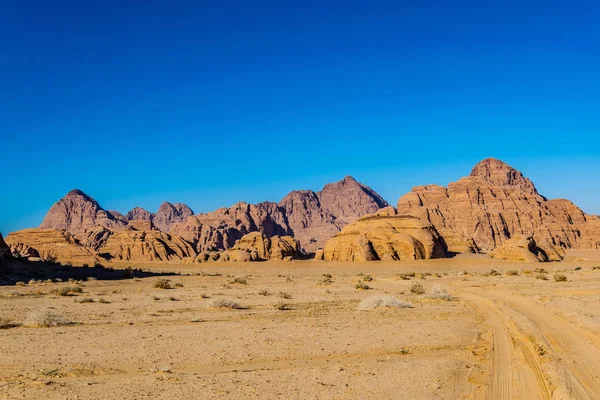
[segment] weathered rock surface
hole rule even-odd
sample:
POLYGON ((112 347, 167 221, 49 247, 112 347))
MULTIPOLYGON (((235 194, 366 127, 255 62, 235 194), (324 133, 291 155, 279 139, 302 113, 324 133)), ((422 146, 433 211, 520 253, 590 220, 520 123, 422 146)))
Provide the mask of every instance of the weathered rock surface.
POLYGON ((10 247, 12 253, 29 258, 40 258, 47 261, 56 261, 62 263, 70 263, 74 265, 93 264, 97 259, 94 254, 94 252, 78 243, 74 236, 67 232, 54 229, 47 229, 33 228, 11 233, 6 238, 6 242, 10 247))
POLYGON ((180 236, 190 242, 195 244, 196 249, 199 253, 209 251, 221 250, 233 247, 236 241, 251 232, 261 232, 268 237, 279 235, 283 236, 288 234, 289 230, 284 213, 275 203, 265 202, 254 205, 241 202, 229 208, 222 208, 210 213, 194 215, 184 222, 175 224, 171 229, 170 233, 180 236))
POLYGON ((168 202, 164 202, 159 208, 158 211, 152 220, 156 227, 163 232, 169 232, 172 225, 178 222, 184 221, 190 216, 194 215, 193 211, 187 205, 180 203, 172 204, 168 202))
POLYGON ((446 253, 444 245, 434 227, 414 217, 389 215, 389 208, 380 215, 376 214, 364 217, 348 225, 339 233, 327 241, 323 250, 323 259, 327 261, 364 261, 387 260, 413 260, 445 257, 446 253))
POLYGON ((569 248, 576 247, 587 248, 598 246, 598 237, 594 238, 593 222, 596 218, 587 215, 568 200, 548 200, 539 194, 532 182, 513 168, 501 161, 493 159, 486 159, 475 166, 469 176, 449 184, 447 188, 436 185, 417 186, 409 193, 400 198, 397 205, 398 214, 413 216, 433 225, 446 242, 451 252, 490 252, 515 235, 526 236, 534 236, 539 243, 546 243, 557 248, 569 248))
POLYGON ((142 220, 153 221, 155 214, 148 211, 140 207, 135 207, 126 214, 126 219, 131 221, 132 220, 142 220))
POLYGON ((2 259, 10 257, 12 253, 11 252, 10 247, 7 245, 2 236, 2 234, 0 234, 0 259, 2 259))
POLYGON ((300 255, 298 242, 293 238, 289 236, 278 236, 266 237, 260 232, 251 232, 235 242, 234 247, 218 252, 203 252, 198 255, 194 262, 199 263, 213 261, 222 261, 243 262, 256 261, 279 260, 291 259, 296 258, 300 255))
POLYGON ((292 191, 278 204, 284 211, 292 234, 299 242, 304 251, 311 253, 322 247, 327 239, 333 236, 349 223, 389 205, 383 198, 370 188, 358 182, 353 178, 347 175, 343 180, 325 185, 320 192, 306 191, 292 191))
POLYGON ((39 228, 44 229, 50 229, 65 230, 73 234, 82 233, 87 229, 97 225, 104 226, 110 228, 117 229, 125 226, 126 222, 113 214, 103 209, 95 200, 79 190, 73 190, 51 207, 44 219, 39 228))
POLYGON ((546 243, 545 246, 538 246, 535 240, 532 236, 526 236, 516 235, 505 241, 502 245, 495 249, 490 253, 491 257, 510 261, 523 262, 538 262, 559 261, 563 259, 564 255, 561 251, 546 243))

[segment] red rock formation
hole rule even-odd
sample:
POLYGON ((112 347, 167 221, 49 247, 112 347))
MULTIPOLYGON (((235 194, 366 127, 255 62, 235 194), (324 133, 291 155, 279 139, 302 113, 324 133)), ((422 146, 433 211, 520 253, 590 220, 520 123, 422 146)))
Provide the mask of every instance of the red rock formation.
POLYGON ((152 221, 155 215, 154 213, 150 213, 150 212, 140 207, 135 207, 127 213, 126 218, 126 219, 130 221, 133 220, 143 220, 152 221))
POLYGON ((43 229, 50 229, 65 230, 73 234, 82 233, 87 229, 97 225, 104 226, 110 228, 117 229, 125 226, 126 222, 116 217, 102 208, 95 200, 79 190, 73 190, 51 207, 40 226, 43 229))
POLYGON ((498 247, 514 235, 533 236, 538 243, 547 243, 552 246, 565 248, 578 247, 590 248, 594 245, 593 235, 586 232, 592 231, 590 221, 595 220, 567 200, 547 200, 538 193, 533 183, 518 171, 501 161, 493 159, 486 159, 475 166, 469 176, 449 184, 447 188, 437 185, 417 186, 409 193, 400 198, 397 205, 398 213, 417 217, 432 224, 446 241, 449 250, 455 252, 473 251, 478 252, 489 252, 498 247))
POLYGON ((179 203, 172 204, 168 202, 164 202, 160 207, 158 211, 152 220, 155 226, 160 230, 164 232, 168 232, 173 224, 184 221, 195 213, 185 204, 179 203))

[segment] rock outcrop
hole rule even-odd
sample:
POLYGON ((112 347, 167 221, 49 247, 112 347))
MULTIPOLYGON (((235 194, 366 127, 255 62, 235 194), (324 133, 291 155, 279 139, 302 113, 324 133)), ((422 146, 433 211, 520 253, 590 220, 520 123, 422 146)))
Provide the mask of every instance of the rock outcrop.
POLYGON ((155 214, 148 211, 140 207, 135 207, 126 214, 126 219, 130 221, 133 220, 142 220, 153 221, 155 214))
POLYGON ((83 233, 87 229, 98 225, 113 229, 117 229, 125 226, 127 222, 103 209, 95 200, 79 190, 73 190, 51 207, 44 219, 39 228, 44 229, 48 229, 65 230, 73 234, 83 233))
POLYGON ((10 257, 12 253, 11 252, 10 248, 6 243, 3 238, 1 234, 0 235, 0 259, 4 259, 10 257))
POLYGON ((389 206, 387 202, 372 189, 358 182, 353 178, 347 175, 343 180, 325 185, 320 192, 306 191, 294 191, 288 194, 278 205, 284 210, 291 231, 295 239, 299 241, 304 251, 312 253, 324 245, 325 241, 333 236, 345 226, 363 216, 374 213, 381 208, 389 206))
POLYGON ((11 233, 6 238, 6 242, 10 247, 12 253, 23 257, 45 261, 68 263, 75 265, 92 264, 97 260, 93 251, 83 246, 77 241, 73 235, 67 232, 54 229, 47 229, 33 228, 11 233))
POLYGON ((524 236, 516 235, 505 241, 502 245, 495 249, 490 253, 491 257, 518 262, 538 262, 559 261, 564 258, 564 253, 561 249, 557 249, 547 243, 546 246, 539 246, 532 236, 524 236))
POLYGON ((348 225, 339 233, 327 241, 322 252, 319 252, 319 257, 327 261, 364 261, 387 260, 413 260, 446 257, 446 251, 445 246, 434 227, 414 217, 390 215, 390 208, 381 214, 376 214, 364 217, 348 225))
POLYGON ((170 233, 180 236, 195 245, 196 250, 200 253, 227 249, 233 247, 237 241, 250 232, 261 232, 268 237, 278 235, 283 236, 288 235, 289 231, 283 211, 275 203, 267 202, 256 204, 251 204, 240 202, 229 208, 222 208, 210 213, 194 215, 184 222, 175 224, 171 229, 170 233))
POLYGON ((256 261, 279 260, 285 260, 297 258, 300 255, 298 242, 293 238, 289 236, 278 236, 266 237, 260 232, 253 232, 244 236, 240 239, 236 241, 233 247, 219 252, 201 252, 193 262, 200 263, 214 261, 245 262, 256 261))
POLYGON ((172 204, 168 202, 164 202, 159 208, 157 213, 152 219, 153 222, 158 229, 164 232, 169 232, 172 225, 178 222, 185 221, 186 219, 194 214, 190 207, 181 203, 172 204))
POLYGON ((480 252, 487 253, 499 247, 513 236, 533 236, 538 243, 546 243, 556 248, 571 248, 576 247, 587 248, 598 246, 598 237, 594 238, 594 224, 598 217, 590 217, 568 200, 548 200, 539 194, 532 182, 515 169, 501 161, 493 159, 486 159, 475 166, 469 176, 449 184, 447 188, 436 185, 417 186, 409 193, 400 198, 397 205, 398 214, 413 216, 433 225, 446 242, 451 252, 480 252))

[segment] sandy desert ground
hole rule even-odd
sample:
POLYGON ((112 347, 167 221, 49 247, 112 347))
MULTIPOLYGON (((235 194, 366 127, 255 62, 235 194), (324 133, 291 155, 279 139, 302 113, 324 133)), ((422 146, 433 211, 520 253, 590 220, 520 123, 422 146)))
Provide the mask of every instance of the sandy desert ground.
POLYGON ((475 257, 407 262, 331 263, 309 261, 190 265, 162 264, 132 266, 170 274, 118 280, 91 279, 68 282, 44 282, 46 275, 26 284, 0 286, 0 391, 1 399, 239 399, 593 399, 600 397, 600 253, 572 251, 568 261, 558 263, 520 264, 475 257), (371 308, 384 295, 413 304, 410 308, 383 307, 371 308), (447 290, 452 300, 431 297, 435 286, 447 290), (154 287, 159 280, 168 278, 171 289, 154 287), (425 294, 411 292, 414 283, 422 284, 425 294), (63 297, 60 288, 81 288, 63 297), (567 282, 555 282, 554 274, 565 274, 567 282), (48 327, 34 326, 43 322, 68 324, 48 327), (367 298, 367 309, 360 310, 360 303, 367 298), (356 289, 358 281, 371 289, 356 289), (215 307, 236 304, 240 309, 215 307), (548 273, 534 271, 543 267, 548 273))

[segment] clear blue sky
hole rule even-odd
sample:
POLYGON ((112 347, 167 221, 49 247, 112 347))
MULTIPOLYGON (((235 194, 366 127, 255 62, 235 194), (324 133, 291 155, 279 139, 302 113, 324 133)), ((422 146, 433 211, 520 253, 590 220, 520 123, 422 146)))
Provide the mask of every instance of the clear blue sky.
POLYGON ((187 202, 197 213, 243 201, 280 200, 290 189, 315 189, 349 174, 374 188, 393 204, 414 185, 429 183, 445 184, 467 174, 476 162, 490 155, 505 160, 531 177, 545 196, 570 198, 588 213, 600 213, 600 44, 599 3, 594 1, 347 1, 22 1, 10 0, 0 3, 0 137, 3 178, 0 196, 0 232, 38 225, 47 209, 68 191, 78 187, 97 199, 106 208, 125 212, 137 204, 155 212, 162 200, 187 202))

